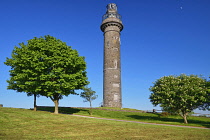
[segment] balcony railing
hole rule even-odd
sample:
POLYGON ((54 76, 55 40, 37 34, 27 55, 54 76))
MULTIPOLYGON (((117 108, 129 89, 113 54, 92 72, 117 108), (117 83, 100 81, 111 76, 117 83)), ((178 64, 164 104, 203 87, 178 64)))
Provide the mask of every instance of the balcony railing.
POLYGON ((113 17, 117 18, 121 20, 121 18, 122 18, 120 14, 116 13, 108 13, 104 15, 103 14, 102 20, 104 20, 108 18, 113 17))

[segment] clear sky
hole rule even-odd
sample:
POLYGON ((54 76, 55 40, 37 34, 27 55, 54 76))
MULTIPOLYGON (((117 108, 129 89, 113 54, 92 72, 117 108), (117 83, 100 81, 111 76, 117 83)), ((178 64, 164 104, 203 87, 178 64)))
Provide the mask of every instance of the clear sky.
MULTIPOLYGON (((103 92, 103 34, 100 28, 103 14, 106 12, 106 5, 109 3, 116 3, 118 7, 118 11, 122 16, 122 20, 124 25, 124 29, 121 33, 121 53, 123 108, 134 108, 144 110, 151 110, 155 107, 150 103, 149 98, 150 93, 149 89, 153 82, 163 76, 174 75, 178 75, 182 73, 189 74, 203 75, 203 77, 208 78, 210 74, 210 54, 210 0, 0 0, 0 70, 1 74, 0 79, 0 103, 6 107, 33 108, 33 97, 27 97, 25 93, 18 93, 12 90, 7 90, 7 84, 6 80, 9 79, 9 73, 10 67, 3 65, 7 57, 11 57, 12 50, 20 43, 39 36, 50 35, 56 37, 78 51, 81 56, 85 56, 87 64, 87 72, 90 83, 90 87, 95 90, 98 97, 93 103, 94 108, 100 106, 102 102, 103 92)), ((60 106, 83 107, 88 107, 89 103, 84 103, 82 97, 71 95, 60 100, 60 106)), ((43 105, 54 106, 53 102, 48 98, 44 97, 37 98, 37 105, 43 105)))

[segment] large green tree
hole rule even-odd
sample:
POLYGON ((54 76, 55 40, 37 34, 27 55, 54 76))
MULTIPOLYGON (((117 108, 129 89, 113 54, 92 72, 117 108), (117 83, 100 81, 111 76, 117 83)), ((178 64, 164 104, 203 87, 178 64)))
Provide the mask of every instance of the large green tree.
POLYGON ((10 73, 11 77, 7 82, 9 83, 8 88, 9 89, 17 90, 19 92, 25 92, 29 94, 39 94, 50 98, 54 102, 55 106, 55 113, 58 114, 58 108, 59 100, 63 98, 63 96, 67 96, 70 94, 77 94, 74 90, 81 89, 88 84, 86 73, 86 63, 83 57, 79 56, 78 52, 70 47, 66 45, 66 43, 59 40, 54 37, 48 35, 46 36, 32 39, 27 41, 27 45, 26 43, 20 43, 18 48, 16 45, 12 53, 12 58, 7 58, 5 64, 11 67, 10 73))
POLYGON ((206 80, 196 75, 188 75, 182 74, 179 76, 165 76, 157 80, 151 88, 150 86, 150 91, 152 92, 149 98, 153 105, 157 106, 157 105, 170 111, 175 112, 179 114, 183 117, 185 123, 188 123, 187 119, 187 115, 195 109, 207 102, 208 95, 207 93, 206 80))

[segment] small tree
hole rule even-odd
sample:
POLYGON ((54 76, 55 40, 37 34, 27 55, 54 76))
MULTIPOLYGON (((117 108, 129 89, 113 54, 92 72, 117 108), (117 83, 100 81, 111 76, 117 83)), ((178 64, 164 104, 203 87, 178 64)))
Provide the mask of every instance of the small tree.
POLYGON ((34 111, 37 111, 37 104, 36 103, 37 97, 40 97, 40 95, 35 93, 27 93, 27 96, 34 96, 34 111))
POLYGON ((90 88, 86 87, 82 90, 85 92, 81 92, 80 96, 85 99, 84 102, 89 102, 90 104, 90 112, 89 112, 91 116, 92 114, 92 101, 96 99, 96 98, 99 96, 94 94, 97 93, 90 88))
MULTIPOLYGON (((24 81, 19 81, 19 83, 15 82, 14 78, 13 80, 14 76, 13 78, 14 75, 11 73, 13 72, 11 69, 10 73, 11 72, 10 74, 11 76, 10 80, 8 80, 6 81, 10 84, 7 86, 7 89, 12 89, 17 91, 18 92, 26 92, 27 94, 27 96, 34 96, 34 111, 37 111, 36 98, 37 97, 38 97, 41 95, 35 92, 35 87, 30 85, 19 86, 24 83, 20 83, 24 81)), ((7 62, 4 63, 7 64, 7 62)), ((21 75, 20 72, 19 74, 21 75)))
POLYGON ((192 75, 188 76, 184 74, 179 75, 181 76, 166 76, 159 79, 158 79, 150 89, 151 93, 152 92, 149 98, 153 105, 157 106, 159 103, 162 108, 166 108, 172 112, 175 112, 179 114, 183 117, 184 121, 184 123, 188 123, 187 119, 187 115, 195 109, 207 102, 207 97, 208 97, 206 84, 206 80, 202 78, 195 75, 192 75))
POLYGON ((17 90, 19 92, 25 92, 28 94, 39 94, 50 98, 54 102, 55 106, 55 113, 58 114, 58 108, 59 100, 63 98, 63 96, 67 96, 70 94, 76 94, 74 90, 81 89, 88 84, 86 73, 86 63, 83 57, 79 56, 78 51, 74 50, 64 42, 53 37, 48 35, 44 37, 28 40, 27 44, 19 43, 20 47, 15 47, 12 53, 12 58, 7 58, 5 65, 11 66, 10 75, 10 80, 6 81, 9 83, 8 88, 9 89, 17 90))

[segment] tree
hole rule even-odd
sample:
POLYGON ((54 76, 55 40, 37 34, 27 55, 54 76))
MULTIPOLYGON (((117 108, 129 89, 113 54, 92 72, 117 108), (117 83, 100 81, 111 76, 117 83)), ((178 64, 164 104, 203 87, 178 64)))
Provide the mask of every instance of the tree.
POLYGON ((92 101, 96 99, 96 98, 99 96, 94 94, 97 93, 90 88, 86 87, 82 90, 85 92, 81 92, 80 96, 85 99, 84 102, 89 102, 90 104, 90 115, 92 115, 92 101))
POLYGON ((34 96, 34 111, 37 111, 37 106, 36 101, 37 97, 40 97, 40 95, 35 93, 27 93, 27 96, 34 96))
POLYGON ((208 95, 207 93, 206 80, 202 78, 195 75, 192 75, 188 76, 184 74, 179 75, 181 76, 165 76, 157 80, 151 88, 150 86, 150 91, 152 92, 149 98, 153 105, 157 106, 159 103, 161 107, 171 111, 171 112, 175 112, 182 116, 184 120, 184 123, 188 123, 187 120, 187 115, 195 109, 202 105, 207 101, 207 97, 208 95))
POLYGON ((15 47, 12 53, 12 58, 7 58, 5 64, 11 67, 10 74, 10 78, 7 82, 9 83, 8 88, 9 89, 17 90, 19 92, 24 92, 32 94, 39 94, 50 98, 54 102, 55 106, 55 113, 58 114, 58 108, 59 100, 63 98, 63 96, 67 96, 70 94, 77 94, 75 90, 81 89, 88 84, 86 73, 86 63, 83 57, 79 56, 78 51, 74 50, 64 42, 53 37, 48 35, 43 37, 28 40, 27 44, 19 43, 20 47, 15 47))
MULTIPOLYGON (((9 84, 7 88, 8 89, 12 89, 17 91, 18 92, 24 92, 24 90, 27 94, 27 96, 33 96, 34 94, 34 111, 37 111, 36 98, 37 97, 38 97, 41 95, 39 94, 33 91, 35 91, 35 90, 33 86, 28 86, 30 85, 26 86, 28 85, 24 85, 24 88, 22 85, 22 88, 17 85, 20 85, 25 83, 22 83, 20 84, 21 81, 19 81, 19 84, 18 84, 14 81, 13 77, 11 77, 9 81, 8 79, 7 81, 9 84), (29 90, 26 89, 28 88, 30 89, 30 93, 29 90)), ((13 76, 13 75, 14 74, 10 73, 11 76, 13 76)), ((4 63, 7 64, 7 62, 4 63)), ((19 76, 22 74, 18 73, 20 74, 19 76)))
POLYGON ((203 105, 199 106, 199 109, 202 110, 210 110, 210 81, 207 81, 206 84, 208 97, 207 98, 207 103, 206 101, 203 105))
POLYGON ((206 83, 208 96, 208 100, 207 101, 204 105, 203 110, 207 110, 206 109, 210 111, 210 81, 207 81, 206 83))

